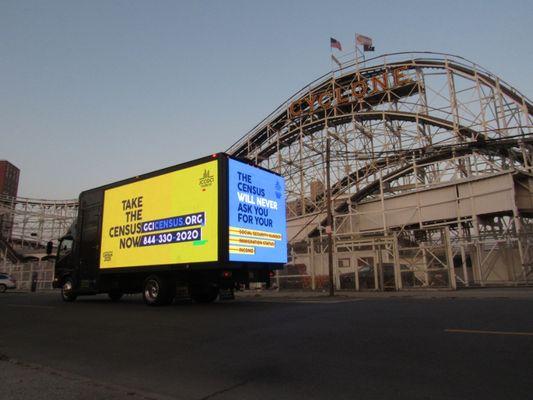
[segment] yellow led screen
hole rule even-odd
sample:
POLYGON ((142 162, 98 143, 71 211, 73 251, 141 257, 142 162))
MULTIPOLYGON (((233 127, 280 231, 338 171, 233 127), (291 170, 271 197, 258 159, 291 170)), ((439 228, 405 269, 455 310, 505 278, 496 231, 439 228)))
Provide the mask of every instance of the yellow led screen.
POLYGON ((110 189, 105 191, 102 229, 100 267, 104 269, 111 268, 218 261, 218 162, 214 160, 206 163, 110 189))

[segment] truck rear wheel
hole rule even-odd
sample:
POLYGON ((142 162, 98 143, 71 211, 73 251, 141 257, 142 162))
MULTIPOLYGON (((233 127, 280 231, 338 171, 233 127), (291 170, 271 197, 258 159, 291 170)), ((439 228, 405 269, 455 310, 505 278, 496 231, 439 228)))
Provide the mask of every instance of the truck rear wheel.
POLYGON ((143 290, 143 298, 145 303, 150 306, 156 306, 167 305, 171 303, 174 299, 174 293, 171 286, 168 282, 155 275, 152 275, 147 278, 144 283, 143 290))
POLYGON ((219 294, 219 288, 215 286, 216 287, 210 286, 212 287, 206 287, 198 289, 192 291, 191 298, 196 302, 205 304, 214 302, 217 298, 219 294))
POLYGON ((76 300, 77 296, 74 291, 74 284, 72 278, 66 278, 63 283, 63 284, 61 288, 61 294, 63 301, 68 302, 72 302, 76 300))

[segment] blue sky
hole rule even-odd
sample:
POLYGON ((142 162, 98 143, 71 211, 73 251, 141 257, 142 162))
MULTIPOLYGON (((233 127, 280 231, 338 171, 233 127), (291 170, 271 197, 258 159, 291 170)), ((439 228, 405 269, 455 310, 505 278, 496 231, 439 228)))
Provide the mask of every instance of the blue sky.
POLYGON ((533 94, 532 1, 329 1, 71 1, 3 1, 0 6, 0 159, 9 159, 22 170, 19 195, 49 199, 75 198, 82 190, 224 150, 297 90, 330 69, 329 39, 332 35, 348 47, 356 31, 374 38, 376 53, 417 50, 448 52, 464 56, 494 72, 531 98, 533 94))

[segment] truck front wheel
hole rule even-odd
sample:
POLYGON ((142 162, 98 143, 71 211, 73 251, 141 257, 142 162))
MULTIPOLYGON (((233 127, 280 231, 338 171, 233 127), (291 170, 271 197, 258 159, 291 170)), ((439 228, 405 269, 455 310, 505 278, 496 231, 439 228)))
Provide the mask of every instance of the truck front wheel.
POLYGON ((76 300, 77 296, 74 291, 74 284, 72 278, 69 277, 65 279, 61 288, 61 294, 63 301, 68 302, 72 302, 76 300))
POLYGON ((172 288, 169 283, 159 277, 160 276, 153 275, 147 278, 144 282, 143 293, 143 298, 145 303, 150 306, 157 306, 170 304, 174 298, 172 288))

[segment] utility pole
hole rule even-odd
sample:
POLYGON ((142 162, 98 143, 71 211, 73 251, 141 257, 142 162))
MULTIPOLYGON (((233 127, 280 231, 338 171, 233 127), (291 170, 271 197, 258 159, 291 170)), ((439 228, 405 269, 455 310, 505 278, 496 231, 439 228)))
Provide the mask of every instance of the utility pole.
POLYGON ((329 132, 327 132, 326 149, 326 191, 327 213, 327 222, 326 231, 327 235, 328 255, 329 288, 329 295, 334 296, 335 286, 334 288, 333 265, 333 222, 332 211, 331 196, 330 173, 330 139, 329 132))

